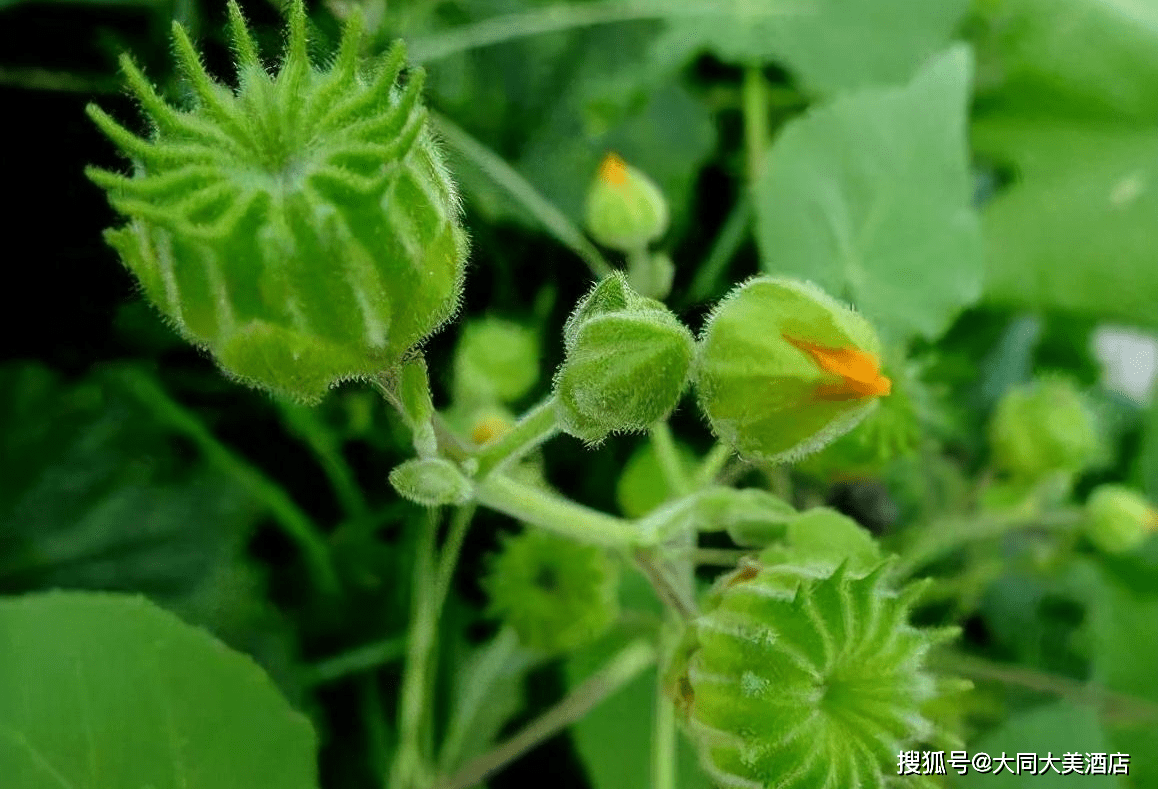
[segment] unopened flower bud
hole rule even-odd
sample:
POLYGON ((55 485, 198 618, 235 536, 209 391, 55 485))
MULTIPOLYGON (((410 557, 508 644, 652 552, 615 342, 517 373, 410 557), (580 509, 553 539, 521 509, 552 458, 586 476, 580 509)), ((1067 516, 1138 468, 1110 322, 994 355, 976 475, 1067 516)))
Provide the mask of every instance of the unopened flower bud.
POLYGON ((394 468, 389 477, 391 483, 400 496, 410 501, 429 507, 463 504, 470 500, 472 489, 470 481, 454 463, 441 458, 422 458, 407 461, 394 468))
POLYGON ((1091 494, 1086 505, 1087 520, 1085 526, 1085 534, 1097 547, 1108 553, 1119 553, 1131 550, 1144 542, 1148 535, 1158 532, 1158 509, 1137 492, 1127 487, 1113 484, 1098 486, 1091 494))
POLYGON ((362 35, 356 16, 346 28, 333 66, 321 70, 309 62, 304 4, 297 0, 290 5, 288 47, 277 74, 267 72, 236 3, 228 6, 233 43, 238 56, 238 89, 231 90, 211 79, 183 28, 174 26, 177 57, 193 94, 192 107, 181 111, 166 104, 127 55, 121 60, 129 85, 154 129, 149 139, 134 136, 94 105, 87 109, 94 122, 135 162, 131 177, 90 167, 88 176, 107 191, 110 202, 129 222, 105 235, 147 295, 188 341, 208 349, 226 372, 244 382, 306 401, 317 401, 334 382, 385 371, 457 312, 467 250, 456 190, 427 124, 420 98, 423 74, 415 70, 403 86, 404 48, 397 44, 371 72, 361 68, 362 35))
POLYGON ((596 241, 606 247, 627 253, 643 249, 666 231, 669 220, 668 206, 660 189, 652 180, 635 168, 627 164, 616 153, 609 153, 602 162, 587 195, 586 214, 587 229, 596 241))
POLYGON ((1005 394, 998 404, 989 425, 989 436, 995 468, 1018 478, 1030 480, 1039 479, 1052 472, 1079 472, 1097 463, 1103 455, 1105 449, 1089 406, 1072 383, 1067 380, 1050 378, 1037 381, 1013 389, 1005 394))
POLYGON ((531 329, 514 322, 494 317, 487 317, 469 321, 465 326, 454 356, 454 389, 456 402, 507 403, 515 401, 526 395, 539 379, 539 344, 537 334, 531 329))
POLYGON ((696 343, 688 329, 661 303, 635 294, 627 285, 622 274, 617 273, 599 283, 577 307, 564 330, 566 356, 555 377, 554 387, 561 430, 594 445, 613 432, 643 432, 672 413, 686 385, 696 343))
POLYGON ((813 452, 852 429, 876 404, 877 398, 891 393, 891 380, 880 373, 880 347, 876 333, 868 321, 807 282, 767 276, 751 279, 724 298, 712 313, 701 336, 695 378, 700 405, 717 436, 747 458, 764 462, 794 461, 813 452))

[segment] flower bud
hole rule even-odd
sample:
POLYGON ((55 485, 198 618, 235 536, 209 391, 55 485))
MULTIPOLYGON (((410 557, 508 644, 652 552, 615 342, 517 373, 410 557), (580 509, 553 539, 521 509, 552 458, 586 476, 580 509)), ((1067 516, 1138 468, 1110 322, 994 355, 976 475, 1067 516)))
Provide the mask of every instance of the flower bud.
POLYGON ((515 401, 526 395, 537 382, 539 375, 539 345, 537 333, 519 324, 499 318, 487 317, 470 321, 465 326, 454 356, 454 389, 456 402, 507 403, 515 401))
POLYGON ((920 587, 912 586, 898 594, 885 582, 885 564, 868 574, 851 572, 847 566, 773 565, 754 562, 721 579, 711 606, 693 623, 675 667, 671 685, 691 738, 697 744, 704 769, 718 786, 793 789, 821 787, 883 786, 895 769, 897 751, 922 741, 935 730, 923 713, 942 688, 922 667, 929 647, 956 636, 956 630, 922 631, 908 624, 908 615, 920 587))
POLYGON ((608 153, 602 162, 587 195, 586 212, 587 229, 595 240, 602 245, 621 252, 628 253, 643 249, 666 231, 669 220, 668 206, 660 189, 652 180, 635 168, 627 164, 616 154, 608 153))
POLYGON ((389 477, 391 484, 402 498, 429 507, 464 504, 470 500, 472 492, 471 483, 455 464, 442 458, 424 458, 406 461, 393 469, 389 477))
POLYGON ((1077 473, 1096 464, 1103 456, 1105 448, 1099 436, 1093 415, 1080 393, 1069 380, 1052 378, 1040 380, 1013 389, 1005 394, 999 402, 989 424, 989 436, 995 468, 1017 478, 1028 480, 1039 479, 1054 471, 1077 473))
POLYGON ((582 300, 564 328, 565 358, 555 377, 554 387, 561 430, 594 445, 613 432, 643 432, 672 412, 685 388, 696 343, 688 329, 659 302, 639 296, 629 288, 622 274, 616 273, 599 284, 582 300))
POLYGON ((1143 496, 1131 489, 1121 485, 1107 484, 1098 487, 1092 492, 1086 504, 1087 520, 1085 526, 1086 536, 1100 549, 1108 553, 1119 553, 1132 550, 1145 541, 1147 536, 1158 531, 1158 511, 1143 496))
POLYGON ((467 250, 458 197, 420 106, 421 71, 412 72, 404 86, 397 81, 404 63, 404 50, 398 43, 371 73, 360 66, 362 30, 355 16, 345 31, 332 67, 314 68, 307 55, 306 18, 301 0, 290 7, 288 46, 278 73, 267 73, 235 2, 228 7, 234 48, 238 55, 238 88, 232 91, 210 78, 182 26, 173 26, 177 54, 194 99, 188 111, 167 105, 126 55, 122 68, 154 131, 148 140, 134 136, 94 105, 87 108, 91 118, 135 163, 131 177, 90 167, 88 176, 108 192, 110 203, 129 220, 123 228, 106 231, 106 238, 139 281, 144 293, 189 341, 209 349, 222 369, 239 380, 302 400, 317 401, 333 383, 386 370, 457 312, 467 250))
POLYGON ((876 406, 876 399, 891 392, 891 381, 880 373, 880 346, 874 329, 863 317, 836 302, 813 285, 787 278, 756 277, 732 291, 714 310, 701 334, 695 378, 701 408, 717 436, 746 458, 766 462, 793 461, 810 454, 850 430, 876 406))
POLYGON ((539 529, 530 529, 503 541, 502 550, 493 560, 483 584, 490 599, 488 612, 514 628, 524 646, 550 654, 573 650, 599 637, 614 621, 618 614, 617 577, 614 564, 601 548, 579 543, 539 529))

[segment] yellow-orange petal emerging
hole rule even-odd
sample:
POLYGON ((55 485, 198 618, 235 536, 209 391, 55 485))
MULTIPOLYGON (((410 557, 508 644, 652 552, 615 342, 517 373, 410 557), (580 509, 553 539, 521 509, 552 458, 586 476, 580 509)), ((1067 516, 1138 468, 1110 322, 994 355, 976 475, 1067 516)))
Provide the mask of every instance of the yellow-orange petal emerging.
POLYGON ((879 360, 872 354, 853 348, 828 348, 782 334, 785 340, 809 356, 820 369, 841 378, 841 382, 817 386, 815 397, 824 400, 845 400, 888 395, 891 391, 891 380, 881 374, 879 360))
POLYGON ((613 152, 608 152, 604 158, 600 166, 598 173, 599 179, 605 183, 615 186, 621 186, 626 184, 628 176, 627 167, 625 162, 620 156, 613 152))

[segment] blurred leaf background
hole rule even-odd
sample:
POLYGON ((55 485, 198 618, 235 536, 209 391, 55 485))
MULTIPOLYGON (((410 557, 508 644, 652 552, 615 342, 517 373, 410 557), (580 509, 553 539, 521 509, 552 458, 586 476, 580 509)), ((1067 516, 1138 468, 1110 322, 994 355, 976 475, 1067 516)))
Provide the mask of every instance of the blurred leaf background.
MULTIPOLYGON (((619 0, 371 0, 361 4, 380 48, 399 35, 429 72, 428 96, 465 195, 473 252, 463 316, 500 315, 541 333, 540 378, 521 406, 544 394, 561 355, 560 325, 606 256, 578 233, 585 191, 603 155, 612 149, 660 183, 672 207, 673 225, 662 243, 677 265, 670 303, 693 329, 730 285, 762 270, 808 277, 866 312, 916 370, 910 401, 921 422, 920 451, 853 480, 796 473, 790 478, 800 502, 828 502, 889 533, 959 504, 987 467, 983 427, 1000 394, 1045 372, 1067 373, 1098 403, 1110 448, 1107 463, 1077 480, 1078 500, 1101 481, 1125 481, 1158 498, 1158 401, 1153 395, 1158 295, 1158 4, 1150 0, 790 0, 708 3, 619 0), (1123 370, 1111 357, 1133 346, 1123 370)), ((0 100, 6 181, 4 283, 0 290, 0 594, 69 589, 139 592, 254 658, 319 731, 321 786, 341 789, 380 786, 390 755, 414 541, 426 515, 394 497, 386 473, 410 454, 409 438, 367 386, 347 384, 309 411, 227 382, 204 354, 183 345, 144 302, 99 233, 119 221, 81 168, 123 166, 82 112, 94 98, 121 120, 137 117, 116 75, 116 54, 129 50, 169 95, 181 96, 169 62, 168 25, 178 19, 202 42, 211 72, 230 75, 223 4, 206 0, 0 0, 0 100), (305 523, 326 534, 341 592, 317 596, 291 534, 305 523)), ((960 610, 967 653, 1034 673, 1039 686, 1008 673, 980 681, 968 728, 971 751, 1118 749, 1134 755, 1127 787, 1158 787, 1158 726, 1136 727, 1073 700, 1085 681, 1158 706, 1158 539, 1127 557, 1046 561, 1032 539, 993 545, 960 610)), ((644 786, 654 674, 642 676, 590 717, 492 778, 496 789, 550 776, 557 789, 644 786)), ((469 694, 472 678, 502 663, 477 579, 510 521, 481 510, 470 532, 442 622, 436 725, 469 694)), ((602 643, 560 662, 527 662, 489 685, 488 714, 458 746, 464 760, 560 699, 615 649, 602 643)), ((591 452, 565 437, 544 449, 546 477, 565 494, 605 511, 636 513, 653 495, 638 470, 626 496, 619 476, 640 441, 620 437, 591 452)), ((438 407, 450 403, 452 356, 461 321, 426 346, 438 407)), ((316 52, 324 59, 355 0, 311 4, 316 52)), ((280 48, 281 13, 276 3, 252 0, 244 8, 268 54, 280 48)), ((691 452, 706 452, 711 440, 689 401, 672 422, 691 452)), ((647 594, 624 588, 624 606, 644 618, 658 613, 647 594)), ((681 786, 706 786, 687 758, 681 786)))

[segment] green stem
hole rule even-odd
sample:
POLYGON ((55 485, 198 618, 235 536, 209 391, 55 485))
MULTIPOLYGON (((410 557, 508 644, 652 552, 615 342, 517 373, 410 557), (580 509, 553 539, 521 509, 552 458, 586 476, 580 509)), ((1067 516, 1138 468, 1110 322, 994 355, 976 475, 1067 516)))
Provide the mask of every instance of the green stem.
POLYGON ((981 680, 989 680, 1022 687, 1067 698, 1079 704, 1100 707, 1104 714, 1121 722, 1158 722, 1158 705, 1151 701, 1131 695, 1119 693, 1097 685, 1016 665, 1008 665, 958 653, 944 653, 932 659, 934 664, 946 673, 969 676, 981 680))
POLYGON ((316 663, 310 668, 306 683, 311 686, 329 683, 357 674, 373 670, 402 658, 406 652, 406 638, 399 636, 364 645, 316 663))
POLYGON ((431 110, 429 116, 434 126, 447 143, 478 168, 498 186, 509 194, 516 202, 541 223, 561 243, 570 249, 586 263, 594 276, 600 279, 612 273, 612 268, 599 251, 567 217, 564 213, 546 198, 528 181, 501 157, 445 117, 431 110))
POLYGON ((342 454, 340 445, 334 435, 318 417, 312 409, 279 399, 278 404, 285 422, 293 432, 310 447, 322 468, 347 516, 362 523, 369 519, 369 507, 342 454))
POLYGON ((620 652, 601 670, 585 681, 557 705, 535 720, 513 737, 489 753, 474 759, 453 775, 439 784, 439 789, 468 789, 481 783, 491 774, 581 718, 590 710, 634 679, 656 661, 656 649, 649 641, 640 640, 629 645, 620 652))
POLYGON ((528 411, 510 431, 495 441, 482 447, 476 455, 478 462, 478 477, 483 478, 522 457, 555 435, 558 431, 554 397, 552 396, 528 411))
MULTIPOLYGON (((417 63, 425 63, 472 49, 503 43, 532 36, 603 24, 650 19, 662 19, 718 13, 726 7, 717 0, 674 3, 669 0, 606 0, 576 5, 560 4, 493 18, 412 40, 408 45, 410 59, 417 63)), ((768 9, 767 15, 793 13, 793 9, 768 9)))
POLYGON ((904 577, 964 546, 985 540, 994 539, 1018 530, 1040 528, 1068 531, 1082 520, 1082 513, 1075 509, 1048 514, 1028 515, 1021 513, 968 517, 957 517, 936 522, 928 525, 919 532, 919 537, 911 544, 901 549, 900 558, 895 570, 899 577, 904 577))
POLYGON ((720 292, 719 283, 723 278, 728 265, 734 257, 747 236, 751 218, 751 199, 744 191, 740 196, 715 240, 706 260, 698 269, 684 299, 684 306, 700 302, 720 292))
MULTIPOLYGON (((652 738, 651 769, 651 789, 677 789, 677 733, 674 704, 666 692, 664 672, 665 659, 661 664, 661 669, 657 674, 652 738)), ((673 646, 673 639, 661 637, 664 655, 668 657, 673 646)))
POLYGON ((756 65, 745 67, 743 78, 742 97, 744 128, 744 136, 747 164, 747 177, 749 189, 756 183, 762 170, 764 156, 769 140, 769 108, 766 87, 761 67, 756 65))
POLYGON ((703 459, 694 476, 694 484, 697 489, 706 487, 714 483, 717 477, 733 454, 733 449, 728 445, 722 442, 716 444, 703 459))
POLYGON ((400 696, 398 726, 399 743, 387 785, 396 789, 418 789, 428 783, 429 763, 423 751, 424 716, 428 709, 429 670, 437 635, 438 611, 435 606, 436 590, 435 550, 438 521, 437 510, 431 510, 431 514, 419 537, 411 587, 411 620, 400 696))
POLYGON ((501 475, 491 475, 476 487, 476 501, 480 504, 516 519, 580 541, 612 547, 627 547, 649 543, 648 534, 631 522, 605 514, 562 497, 549 491, 520 482, 501 475))
POLYGON ((256 499, 264 505, 275 521, 302 552, 307 570, 318 589, 328 595, 336 595, 340 590, 338 577, 325 536, 306 514, 296 505, 282 487, 219 441, 197 417, 170 397, 152 377, 139 370, 125 369, 120 376, 128 391, 163 423, 195 444, 209 463, 233 477, 256 499))
POLYGON ((666 421, 661 421, 652 426, 650 437, 664 479, 670 490, 674 492, 676 496, 687 496, 693 492, 694 487, 685 470, 673 437, 670 427, 666 421))

